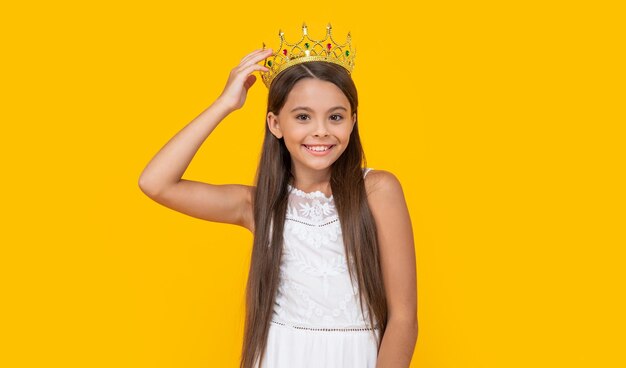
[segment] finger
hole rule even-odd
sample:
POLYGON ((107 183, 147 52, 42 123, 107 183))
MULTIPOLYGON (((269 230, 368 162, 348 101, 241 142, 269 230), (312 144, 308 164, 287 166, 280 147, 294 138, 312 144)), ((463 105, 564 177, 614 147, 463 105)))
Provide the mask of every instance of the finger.
POLYGON ((236 78, 247 78, 248 76, 249 75, 255 71, 265 72, 269 71, 269 68, 256 64, 252 64, 247 67, 242 69, 240 73, 238 74, 236 78))
POLYGON ((251 54, 248 59, 240 64, 241 68, 245 68, 252 64, 255 64, 262 60, 266 59, 268 57, 273 53, 273 49, 266 49, 259 53, 251 54))
POLYGON ((239 66, 235 68, 231 71, 231 74, 234 74, 236 79, 240 74, 246 75, 250 73, 255 70, 258 70, 262 72, 267 72, 270 70, 269 68, 259 64, 253 63, 251 63, 245 66, 239 66))
MULTIPOLYGON (((272 49, 258 49, 247 55, 241 60, 240 65, 248 64, 246 63, 253 58, 255 58, 255 59, 261 55, 266 54, 271 55, 270 51, 272 51, 272 49)), ((263 59, 258 59, 260 60, 262 60, 263 59)), ((254 62, 258 62, 258 60, 257 61, 254 62)))
POLYGON ((240 64, 244 62, 250 58, 251 56, 260 52, 264 50, 261 48, 259 49, 257 49, 251 52, 246 55, 240 60, 240 64))
POLYGON ((242 79, 245 80, 249 75, 255 71, 264 72, 270 71, 269 69, 261 65, 256 64, 252 64, 246 68, 234 69, 230 79, 234 82, 233 83, 238 85, 242 83, 242 79))
POLYGON ((272 54, 272 50, 270 49, 259 53, 248 55, 250 56, 240 63, 239 68, 242 69, 246 68, 252 64, 256 64, 260 61, 267 58, 268 57, 272 54))

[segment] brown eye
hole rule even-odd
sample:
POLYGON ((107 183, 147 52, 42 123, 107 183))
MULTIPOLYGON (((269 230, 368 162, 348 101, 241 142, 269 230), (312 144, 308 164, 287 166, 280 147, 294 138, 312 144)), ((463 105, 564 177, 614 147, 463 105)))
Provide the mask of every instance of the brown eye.
POLYGON ((330 117, 335 116, 339 117, 339 119, 335 119, 333 120, 338 121, 344 118, 342 116, 338 114, 335 114, 330 117))

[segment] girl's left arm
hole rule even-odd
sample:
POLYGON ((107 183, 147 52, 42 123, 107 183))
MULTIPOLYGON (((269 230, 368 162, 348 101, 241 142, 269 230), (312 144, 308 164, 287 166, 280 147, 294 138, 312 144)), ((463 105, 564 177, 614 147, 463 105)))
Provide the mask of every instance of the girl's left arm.
POLYGON ((366 176, 366 189, 368 193, 368 202, 377 226, 379 252, 388 308, 388 319, 386 329, 378 355, 376 368, 406 368, 410 366, 417 339, 418 332, 417 309, 417 287, 415 253, 412 227, 408 209, 400 182, 392 173, 384 170, 374 170, 366 176))

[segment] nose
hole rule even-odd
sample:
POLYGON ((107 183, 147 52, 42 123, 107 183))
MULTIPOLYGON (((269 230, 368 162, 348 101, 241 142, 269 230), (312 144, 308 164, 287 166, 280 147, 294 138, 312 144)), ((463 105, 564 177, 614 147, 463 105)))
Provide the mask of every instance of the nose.
POLYGON ((327 127, 325 122, 323 121, 318 121, 316 125, 315 126, 314 136, 327 136, 329 135, 327 127))

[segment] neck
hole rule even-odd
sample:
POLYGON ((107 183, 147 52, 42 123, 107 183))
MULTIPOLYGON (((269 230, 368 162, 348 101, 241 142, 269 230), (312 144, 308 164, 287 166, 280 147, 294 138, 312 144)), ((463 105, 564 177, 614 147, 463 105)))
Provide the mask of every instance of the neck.
POLYGON ((327 194, 331 192, 330 181, 330 168, 318 171, 314 170, 294 170, 294 176, 292 186, 306 192, 320 191, 327 194))

